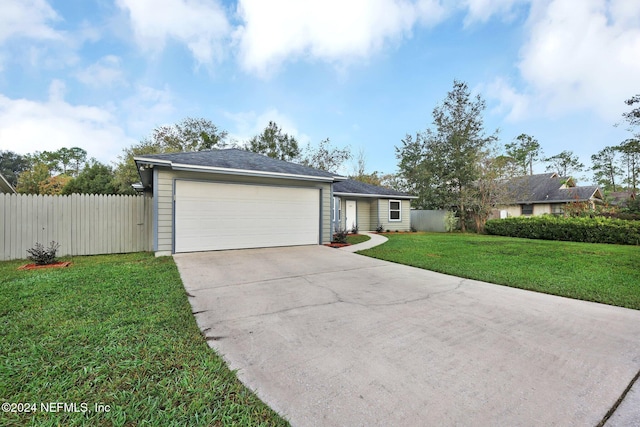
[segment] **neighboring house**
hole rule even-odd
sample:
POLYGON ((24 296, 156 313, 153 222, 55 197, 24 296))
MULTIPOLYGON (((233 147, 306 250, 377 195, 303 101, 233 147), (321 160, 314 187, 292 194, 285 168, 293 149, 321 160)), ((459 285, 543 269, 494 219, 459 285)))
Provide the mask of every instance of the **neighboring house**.
POLYGON ((630 201, 634 201, 636 198, 635 192, 624 191, 619 192, 611 192, 606 195, 606 200, 611 206, 627 207, 630 201))
POLYGON ((513 178, 506 183, 507 193, 505 197, 510 201, 498 207, 500 217, 511 216, 554 214, 563 214, 566 204, 576 202, 587 202, 592 208, 603 201, 603 195, 598 186, 576 186, 575 181, 571 178, 560 177, 557 173, 547 173, 513 178))
MULTIPOLYGON (((324 171, 272 158, 252 152, 236 149, 225 149, 208 151, 135 156, 134 158, 140 174, 142 187, 145 192, 153 194, 154 250, 158 256, 184 252, 317 244, 330 243, 334 229, 332 215, 335 210, 334 184, 347 178, 324 171)), ((400 214, 398 229, 408 229, 408 198, 389 194, 383 200, 400 200, 400 210, 392 209, 392 218, 400 214)), ((375 196, 368 193, 355 195, 357 200, 366 200, 370 205, 375 196)))
POLYGON ((383 187, 372 185, 350 179, 337 182, 333 185, 334 205, 334 228, 350 230, 357 226, 360 231, 367 231, 376 230, 380 225, 383 230, 410 231, 410 200, 417 197, 383 187))
POLYGON ((17 192, 16 191, 1 173, 0 175, 0 193, 7 194, 14 194, 17 192))

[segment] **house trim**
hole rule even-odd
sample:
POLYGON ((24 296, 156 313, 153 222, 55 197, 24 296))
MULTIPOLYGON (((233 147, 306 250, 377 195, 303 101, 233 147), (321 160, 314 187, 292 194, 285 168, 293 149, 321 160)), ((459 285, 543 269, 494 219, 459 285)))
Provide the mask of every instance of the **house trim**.
POLYGON ((401 200, 397 199, 389 199, 388 204, 388 221, 391 222, 401 222, 402 220, 402 204, 401 200), (392 219, 391 216, 392 211, 396 211, 400 214, 398 219, 392 219), (395 202, 395 203, 398 203, 399 207, 398 209, 393 209, 391 208, 391 204, 395 202))
POLYGON ((369 194, 359 193, 337 192, 332 193, 339 197, 356 197, 365 198, 388 199, 417 199, 417 196, 410 196, 382 194, 369 194))

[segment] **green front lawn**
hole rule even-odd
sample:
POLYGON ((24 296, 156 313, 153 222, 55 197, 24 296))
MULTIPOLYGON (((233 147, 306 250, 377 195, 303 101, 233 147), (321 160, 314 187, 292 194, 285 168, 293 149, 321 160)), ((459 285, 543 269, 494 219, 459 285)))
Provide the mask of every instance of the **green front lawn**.
POLYGON ((634 246, 547 241, 469 234, 418 233, 414 234, 384 234, 390 240, 383 245, 359 252, 364 255, 461 277, 551 294, 631 308, 640 310, 640 247, 634 246))
POLYGON ((208 346, 196 324, 175 264, 170 257, 158 258, 146 253, 72 258, 72 267, 52 270, 17 271, 16 267, 27 262, 0 262, 0 399, 4 402, 36 404, 35 413, 0 413, 0 425, 147 425, 151 426, 180 425, 288 425, 283 420, 240 383, 236 376, 208 346), (53 409, 63 412, 44 412, 42 406, 55 402, 53 409), (55 406, 59 403, 76 404, 67 408, 55 406), (101 413, 95 412, 96 404, 100 406, 101 413))
POLYGON ((366 235, 354 234, 349 234, 347 237, 347 243, 353 245, 365 242, 366 241, 370 240, 370 237, 366 235))

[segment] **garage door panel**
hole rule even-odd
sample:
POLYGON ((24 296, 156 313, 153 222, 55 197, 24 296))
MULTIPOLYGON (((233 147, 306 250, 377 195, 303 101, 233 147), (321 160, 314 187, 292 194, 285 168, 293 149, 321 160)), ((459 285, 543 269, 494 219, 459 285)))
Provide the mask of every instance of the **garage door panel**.
POLYGON ((176 225, 175 230, 176 252, 181 252, 259 247, 317 244, 319 239, 319 190, 310 188, 298 188, 186 181, 176 181, 176 225))

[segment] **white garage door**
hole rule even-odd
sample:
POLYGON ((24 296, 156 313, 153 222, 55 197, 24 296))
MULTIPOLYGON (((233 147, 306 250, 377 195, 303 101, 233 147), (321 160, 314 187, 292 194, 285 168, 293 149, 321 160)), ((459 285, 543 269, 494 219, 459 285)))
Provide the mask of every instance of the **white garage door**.
POLYGON ((185 252, 232 249, 319 244, 319 189, 201 182, 195 181, 177 180, 175 191, 175 252, 185 252))

